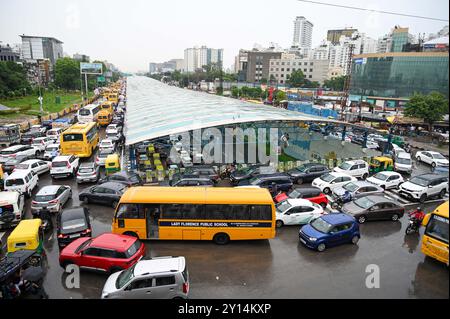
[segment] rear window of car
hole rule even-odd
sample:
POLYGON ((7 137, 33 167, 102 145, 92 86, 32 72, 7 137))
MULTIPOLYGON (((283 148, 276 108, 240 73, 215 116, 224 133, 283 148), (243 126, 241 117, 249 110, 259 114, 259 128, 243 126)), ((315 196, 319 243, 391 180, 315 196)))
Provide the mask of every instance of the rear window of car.
POLYGON ((47 202, 52 200, 55 199, 56 195, 57 194, 51 194, 49 195, 37 195, 35 199, 36 202, 47 202))
POLYGON ((134 256, 141 246, 141 242, 138 240, 136 240, 130 247, 126 252, 126 258, 130 258, 130 257, 134 256))
POLYGON ((69 162, 63 161, 56 161, 58 162, 53 162, 52 165, 52 167, 63 167, 67 166, 67 163, 69 162))
POLYGON ((80 168, 79 171, 79 173, 90 173, 94 171, 94 169, 92 168, 80 168))
POLYGON ((8 186, 13 186, 20 185, 24 185, 24 180, 22 179, 7 179, 5 183, 7 187, 8 186))

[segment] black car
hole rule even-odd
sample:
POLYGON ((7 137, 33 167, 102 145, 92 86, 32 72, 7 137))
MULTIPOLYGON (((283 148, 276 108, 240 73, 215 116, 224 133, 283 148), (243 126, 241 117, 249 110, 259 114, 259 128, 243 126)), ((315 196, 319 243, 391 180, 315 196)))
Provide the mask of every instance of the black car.
POLYGON ((258 186, 263 188, 267 188, 273 196, 277 194, 280 190, 282 192, 286 192, 290 191, 293 185, 292 181, 289 175, 282 173, 274 173, 272 174, 261 174, 257 175, 249 180, 243 180, 239 182, 238 186, 258 186))
POLYGON ((25 132, 21 137, 21 144, 31 145, 32 141, 35 138, 42 137, 45 135, 39 132, 25 132))
POLYGON ((176 187, 186 186, 190 186, 213 187, 215 183, 214 182, 214 181, 207 177, 203 177, 194 175, 189 175, 187 176, 185 175, 180 178, 176 180, 171 181, 169 185, 176 187))
POLYGON ((84 207, 77 207, 75 208, 67 209, 62 211, 61 213, 57 215, 57 238, 59 247, 61 248, 66 246, 76 239, 82 237, 92 237, 92 230, 90 222, 89 210, 84 207))
POLYGON ((248 180, 252 178, 257 175, 261 174, 264 172, 270 172, 270 171, 274 172, 275 170, 273 167, 261 165, 253 165, 248 167, 233 171, 230 175, 230 180, 233 185, 238 185, 241 181, 248 180))
POLYGON ((291 170, 287 171, 287 173, 291 178, 295 182, 299 184, 306 182, 310 182, 314 180, 314 179, 323 175, 330 172, 329 168, 325 165, 318 163, 308 163, 291 170))
POLYGON ((187 167, 183 175, 183 176, 188 175, 199 176, 208 178, 214 182, 218 182, 219 178, 219 175, 213 167, 209 166, 203 166, 201 165, 197 166, 187 167))
POLYGON ((98 185, 92 186, 82 191, 79 195, 79 200, 85 203, 94 203, 106 205, 111 206, 114 208, 116 207, 121 197, 125 191, 127 187, 127 185, 121 183, 113 182, 108 182, 98 185))
POLYGON ((31 159, 33 158, 27 155, 18 155, 14 158, 10 159, 3 164, 2 165, 3 171, 8 173, 9 174, 14 170, 17 165, 27 160, 31 159))
POLYGON ((142 185, 143 183, 142 179, 141 178, 138 174, 126 172, 127 171, 122 171, 107 176, 99 180, 98 184, 109 182, 121 183, 127 186, 133 186, 142 185))

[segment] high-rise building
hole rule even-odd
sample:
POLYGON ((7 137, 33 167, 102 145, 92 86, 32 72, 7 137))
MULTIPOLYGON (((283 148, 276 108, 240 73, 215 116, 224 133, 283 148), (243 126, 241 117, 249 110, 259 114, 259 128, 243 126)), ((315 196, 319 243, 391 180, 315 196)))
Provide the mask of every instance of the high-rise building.
POLYGON ((90 61, 90 57, 86 55, 82 54, 81 54, 75 53, 77 54, 73 54, 73 59, 81 62, 88 62, 90 61))
POLYGON ((197 47, 189 48, 185 49, 184 54, 184 70, 187 72, 194 72, 198 69, 201 69, 204 65, 215 64, 221 68, 223 64, 223 49, 216 49, 208 48, 205 46, 201 47, 197 47))
POLYGON ((48 59, 53 66, 56 62, 56 60, 63 57, 63 42, 52 37, 43 37, 35 36, 19 35, 22 39, 22 59, 29 61, 34 61, 44 59, 48 59))
POLYGON ((339 43, 341 36, 350 37, 356 32, 358 32, 358 30, 353 28, 346 28, 344 29, 340 29, 328 30, 327 33, 327 41, 331 42, 334 45, 339 44, 339 43))
POLYGON ((20 53, 18 52, 12 47, 8 44, 4 45, 0 45, 0 61, 7 61, 18 62, 20 58, 20 53))
POLYGON ((302 16, 297 16, 295 20, 294 21, 293 44, 291 45, 296 46, 302 48, 311 48, 312 42, 312 38, 313 24, 304 17, 302 16))
POLYGON ((275 80, 277 83, 284 84, 288 83, 290 77, 293 71, 301 70, 305 76, 306 79, 312 82, 315 81, 322 84, 327 78, 329 65, 329 60, 319 60, 300 58, 293 54, 285 54, 283 53, 280 58, 270 59, 269 80, 275 80))
POLYGON ((407 44, 409 39, 409 28, 403 28, 396 26, 392 31, 392 40, 391 51, 389 52, 402 52, 403 50, 403 46, 407 44))

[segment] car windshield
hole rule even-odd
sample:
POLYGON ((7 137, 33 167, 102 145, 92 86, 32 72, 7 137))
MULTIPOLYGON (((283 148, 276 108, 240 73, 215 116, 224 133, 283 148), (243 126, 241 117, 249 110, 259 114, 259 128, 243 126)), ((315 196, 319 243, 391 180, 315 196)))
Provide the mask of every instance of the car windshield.
POLYGON ((424 187, 428 186, 429 182, 429 181, 423 178, 419 177, 414 177, 410 179, 409 182, 420 186, 424 187))
POLYGON ((355 204, 360 207, 364 209, 367 209, 373 206, 375 203, 368 198, 366 197, 362 197, 354 201, 355 204))
POLYGON ((86 228, 86 223, 85 219, 81 218, 76 218, 78 219, 74 219, 63 221, 62 222, 61 232, 64 233, 70 233, 76 230, 86 228))
POLYGON ((410 165, 411 163, 411 159, 407 158, 396 158, 396 162, 399 164, 401 164, 410 165))
POLYGON ((63 167, 67 166, 67 162, 63 161, 57 161, 52 163, 52 167, 63 167))
POLYGON ((319 178, 322 180, 326 182, 330 182, 334 180, 335 178, 335 176, 331 174, 327 174, 323 175, 319 178))
POLYGON ((348 191, 352 192, 356 191, 359 187, 357 184, 350 182, 343 186, 344 189, 348 191))
POLYGON ((344 170, 349 170, 351 167, 353 165, 347 162, 345 162, 343 163, 338 167, 344 170))
POLYGON ((442 154, 438 153, 434 154, 432 154, 432 157, 435 159, 446 159, 442 154))
POLYGON ((50 194, 52 195, 37 195, 35 199, 36 202, 48 202, 52 200, 56 197, 55 194, 50 194))
POLYGON ((258 185, 262 182, 261 181, 259 178, 255 177, 251 179, 250 178, 249 183, 252 185, 258 185))
POLYGON ((289 193, 289 198, 299 198, 301 194, 302 193, 297 190, 294 190, 289 193))
POLYGON ((304 172, 309 168, 306 166, 302 166, 295 168, 300 172, 304 172))
POLYGON ((117 289, 120 289, 124 287, 130 280, 134 278, 134 269, 136 265, 136 264, 126 270, 122 271, 119 275, 115 284, 117 289))
POLYGON ((282 202, 277 204, 276 206, 276 210, 281 213, 285 212, 286 211, 292 207, 292 206, 288 201, 284 201, 282 202))
POLYGON ((374 178, 379 180, 384 181, 388 178, 388 176, 382 173, 378 173, 372 177, 374 177, 374 178))
POLYGON ((24 183, 23 179, 7 179, 5 183, 7 187, 8 186, 13 186, 20 185, 24 185, 24 183))
POLYGON ((323 219, 321 218, 317 218, 319 219, 315 219, 310 225, 316 230, 322 233, 328 233, 329 231, 333 226, 327 222, 323 219))

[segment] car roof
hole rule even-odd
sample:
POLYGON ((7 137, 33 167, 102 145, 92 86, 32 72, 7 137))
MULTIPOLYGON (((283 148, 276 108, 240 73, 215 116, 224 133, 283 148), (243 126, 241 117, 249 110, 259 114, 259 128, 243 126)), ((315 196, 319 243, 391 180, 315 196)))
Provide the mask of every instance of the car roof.
POLYGON ((427 152, 431 154, 438 154, 443 155, 439 152, 433 151, 422 151, 422 153, 425 152, 427 152))
POLYGON ((81 163, 79 167, 80 168, 91 168, 95 167, 95 162, 83 162, 85 163, 81 163))
POLYGON ((60 161, 65 161, 69 159, 72 155, 59 155, 61 156, 57 156, 51 161, 55 162, 60 161))
POLYGON ((335 171, 328 173, 329 174, 336 177, 342 177, 344 176, 349 177, 353 177, 348 174, 341 172, 333 172, 335 171))
POLYGON ((64 220, 79 218, 85 218, 85 208, 81 207, 73 207, 75 208, 65 209, 63 210, 61 214, 61 220, 63 216, 65 217, 64 220), (69 216, 70 218, 67 217, 69 216))
POLYGON ((406 152, 401 152, 399 153, 398 153, 396 157, 399 158, 409 158, 409 159, 411 158, 411 154, 406 152))
POLYGON ((28 174, 33 171, 29 169, 25 170, 18 170, 14 171, 6 178, 11 179, 18 178, 22 178, 28 175, 28 174))
POLYGON ((352 160, 346 161, 347 163, 356 164, 360 164, 367 163, 363 160, 358 159, 356 160, 352 160))
POLYGON ((290 179, 289 175, 288 175, 284 173, 273 173, 269 174, 259 174, 254 177, 256 177, 260 179, 267 179, 283 177, 284 178, 290 179))
POLYGON ((419 177, 423 179, 432 180, 438 178, 442 178, 442 175, 433 173, 425 173, 427 174, 423 174, 415 176, 413 177, 419 177))
POLYGON ((28 160, 27 160, 21 163, 22 164, 31 164, 39 162, 43 161, 42 160, 36 159, 30 159, 28 160))
POLYGON ((2 150, 3 151, 12 151, 17 150, 23 147, 23 146, 27 146, 25 145, 15 145, 11 146, 2 150))
POLYGON ((343 213, 335 213, 331 214, 327 214, 320 217, 321 218, 327 222, 332 225, 335 225, 348 222, 355 222, 355 220, 353 217, 343 213))
POLYGON ((98 185, 96 185, 93 187, 99 186, 112 189, 115 190, 124 189, 122 188, 127 187, 124 184, 115 182, 106 182, 98 185))
POLYGON ((48 185, 41 188, 36 195, 44 195, 55 194, 60 187, 62 185, 48 185))
POLYGON ((48 137, 38 137, 34 139, 34 141, 39 140, 48 139, 48 137))
POLYGON ((60 147, 60 144, 51 143, 53 144, 48 144, 46 147, 46 148, 55 147, 55 146, 60 147))
POLYGON ((358 181, 349 182, 352 183, 360 187, 370 186, 373 187, 375 186, 376 187, 378 186, 364 180, 356 180, 358 181))
POLYGON ((15 191, 1 191, 0 194, 0 205, 9 204, 11 203, 9 202, 16 202, 18 198, 20 195, 20 193, 15 191))
POLYGON ((381 171, 378 173, 383 173, 383 174, 388 176, 397 175, 401 175, 400 173, 392 171, 381 171))
POLYGON ((377 195, 373 194, 375 195, 368 195, 363 197, 366 198, 367 198, 375 203, 386 202, 386 201, 394 203, 398 205, 399 205, 399 203, 391 197, 388 196, 383 194, 377 195))
POLYGON ((320 188, 316 187, 303 187, 301 188, 296 188, 292 191, 297 191, 301 193, 302 194, 316 193, 320 193, 322 192, 320 188))
POLYGON ((306 199, 287 199, 288 202, 293 206, 313 206, 311 201, 310 201, 306 199))
POLYGON ((115 234, 109 233, 104 233, 92 239, 90 246, 104 248, 119 251, 124 251, 128 249, 131 245, 131 244, 135 242, 136 238, 129 236, 115 234))
POLYGON ((157 257, 146 260, 142 260, 137 263, 134 269, 134 276, 140 276, 150 274, 165 272, 175 271, 182 272, 185 268, 185 257, 157 257))

